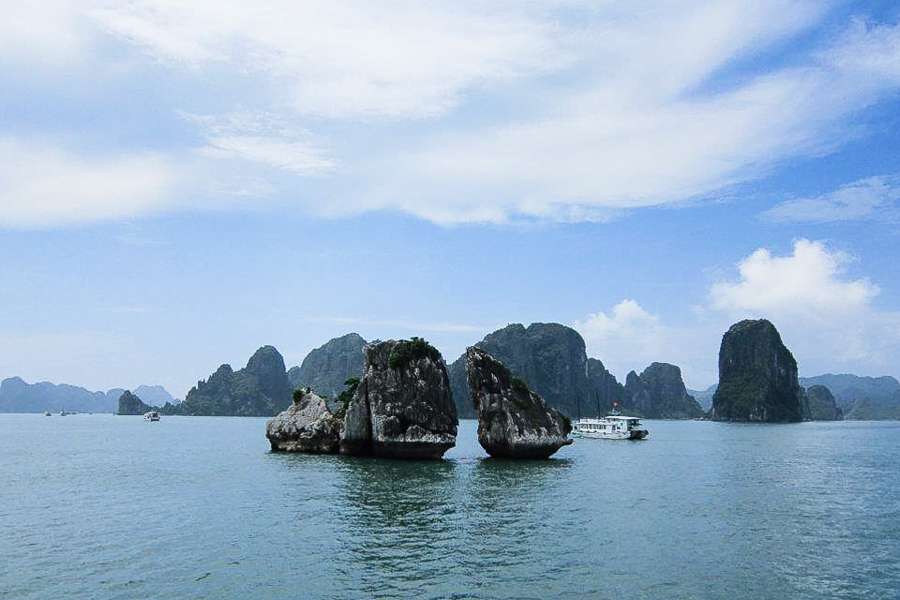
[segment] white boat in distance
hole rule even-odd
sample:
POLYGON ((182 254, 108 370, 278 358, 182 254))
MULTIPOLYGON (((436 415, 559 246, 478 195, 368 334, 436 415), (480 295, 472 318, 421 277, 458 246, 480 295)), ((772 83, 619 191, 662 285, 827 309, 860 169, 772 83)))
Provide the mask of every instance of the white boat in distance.
POLYGON ((611 415, 601 418, 583 418, 573 422, 573 435, 587 438, 623 440, 641 440, 647 438, 650 433, 645 429, 641 428, 641 423, 638 417, 625 416, 619 415, 615 407, 611 415))
POLYGON ((156 411, 150 411, 144 414, 144 420, 152 422, 160 421, 160 414, 156 411))

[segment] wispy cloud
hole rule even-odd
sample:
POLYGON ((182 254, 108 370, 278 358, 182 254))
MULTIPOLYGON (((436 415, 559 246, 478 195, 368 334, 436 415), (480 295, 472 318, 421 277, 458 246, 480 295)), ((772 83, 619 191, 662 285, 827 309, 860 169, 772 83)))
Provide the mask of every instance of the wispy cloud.
POLYGON ((162 151, 127 152, 140 158, 142 172, 123 178, 129 158, 101 159, 72 147, 56 162, 57 172, 67 163, 68 179, 95 168, 110 171, 118 190, 55 201, 49 183, 29 196, 35 208, 0 222, 7 226, 25 222, 64 223, 130 217, 191 206, 251 205, 234 199, 256 197, 256 205, 295 205, 318 215, 341 216, 376 210, 399 210, 438 223, 607 220, 635 207, 669 205, 718 196, 765 175, 791 158, 817 156, 842 146, 860 113, 900 89, 900 26, 856 20, 817 38, 816 47, 788 43, 820 25, 834 3, 809 0, 721 1, 596 3, 585 0, 458 2, 267 1, 200 0, 189 5, 160 0, 55 2, 52 9, 19 7, 13 10, 17 51, 4 58, 12 62, 29 53, 123 64, 115 76, 136 77, 151 63, 160 86, 177 81, 169 110, 181 112, 187 133, 162 151), (171 167, 189 156, 199 161, 191 165, 195 184, 175 197, 165 194, 171 167), (144 181, 132 194, 122 180, 144 181))
POLYGON ((200 127, 208 145, 200 149, 201 154, 214 158, 237 159, 258 163, 273 168, 286 170, 298 175, 312 175, 326 173, 335 169, 336 163, 314 138, 312 134, 296 125, 291 127, 282 119, 273 114, 240 112, 218 117, 183 114, 184 118, 200 127))
MULTIPOLYGON (((836 149, 848 138, 852 116, 900 88, 900 70, 892 68, 900 33, 900 27, 867 26, 806 57, 799 57, 791 68, 774 69, 705 91, 723 65, 723 58, 737 58, 763 47, 753 35, 788 17, 772 4, 770 13, 742 14, 739 10, 720 22, 710 22, 709 30, 734 31, 738 38, 730 52, 708 47, 686 56, 668 57, 669 45, 652 44, 620 63, 628 69, 595 63, 608 78, 584 81, 574 90, 561 90, 553 97, 554 109, 534 118, 439 136, 425 149, 412 151, 402 159, 403 172, 421 175, 417 188, 426 190, 413 199, 397 195, 395 185, 408 185, 408 181, 389 180, 387 193, 376 200, 439 222, 504 221, 513 216, 566 219, 570 209, 620 209, 676 203, 712 196, 739 184, 762 177, 788 158, 816 156, 836 149)), ((641 22, 633 32, 619 31, 625 40, 642 39, 642 28, 657 32, 660 40, 690 38, 696 11, 666 18, 665 25, 641 22)), ((375 170, 385 174, 384 164, 375 170)))
POLYGON ((895 222, 900 218, 897 204, 900 199, 900 176, 877 176, 859 180, 842 186, 836 190, 819 196, 793 199, 787 200, 762 213, 763 219, 775 222, 814 222, 819 223, 839 221, 864 220, 879 220, 895 222))
POLYGON ((301 2, 278 0, 260 3, 199 0, 188 5, 154 0, 139 0, 89 11, 110 34, 139 47, 160 62, 197 69, 225 65, 245 72, 279 80, 280 100, 303 114, 334 118, 418 118, 438 116, 455 107, 464 91, 555 65, 560 61, 553 24, 534 17, 534 10, 504 2, 488 5, 468 0, 448 4, 436 1, 374 3, 350 0, 316 0, 301 2))

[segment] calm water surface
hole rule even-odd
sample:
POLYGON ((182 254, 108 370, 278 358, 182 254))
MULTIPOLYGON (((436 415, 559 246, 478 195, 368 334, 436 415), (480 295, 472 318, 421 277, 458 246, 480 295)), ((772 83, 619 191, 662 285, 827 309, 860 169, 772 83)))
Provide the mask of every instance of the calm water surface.
POLYGON ((573 598, 900 598, 900 423, 839 422, 773 426, 747 426, 700 422, 648 422, 653 436, 644 443, 580 440, 547 462, 488 461, 476 441, 474 421, 463 422, 458 443, 443 462, 411 462, 271 454, 264 436, 265 419, 166 417, 159 423, 145 423, 140 417, 0 415, 0 598, 573 598))

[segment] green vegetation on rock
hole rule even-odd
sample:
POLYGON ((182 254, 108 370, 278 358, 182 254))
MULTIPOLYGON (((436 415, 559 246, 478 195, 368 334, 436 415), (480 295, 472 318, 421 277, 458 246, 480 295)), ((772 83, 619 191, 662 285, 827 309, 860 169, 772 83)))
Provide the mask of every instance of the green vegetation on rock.
POLYGON ((411 362, 427 358, 436 361, 442 360, 440 352, 424 339, 414 336, 408 340, 401 340, 396 343, 390 353, 388 360, 389 367, 392 369, 401 369, 407 366, 411 362))
POLYGON ((346 387, 338 396, 338 407, 334 414, 339 418, 343 419, 349 405, 360 383, 360 379, 356 377, 351 377, 344 382, 346 387))

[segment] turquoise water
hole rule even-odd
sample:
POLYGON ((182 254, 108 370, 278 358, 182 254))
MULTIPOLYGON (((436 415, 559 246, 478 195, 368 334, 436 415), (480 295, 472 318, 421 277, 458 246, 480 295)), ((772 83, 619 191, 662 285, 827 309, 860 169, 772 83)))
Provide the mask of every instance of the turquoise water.
POLYGON ((262 419, 166 417, 159 423, 145 423, 140 417, 0 415, 0 598, 546 598, 900 598, 900 423, 839 422, 773 426, 748 426, 701 422, 648 422, 652 436, 646 443, 580 440, 545 462, 487 461, 475 438, 474 421, 463 422, 458 443, 443 462, 409 462, 269 454, 262 419))

